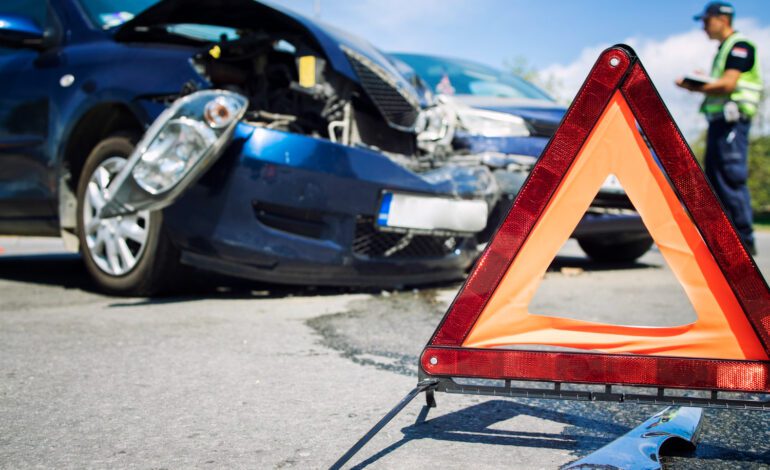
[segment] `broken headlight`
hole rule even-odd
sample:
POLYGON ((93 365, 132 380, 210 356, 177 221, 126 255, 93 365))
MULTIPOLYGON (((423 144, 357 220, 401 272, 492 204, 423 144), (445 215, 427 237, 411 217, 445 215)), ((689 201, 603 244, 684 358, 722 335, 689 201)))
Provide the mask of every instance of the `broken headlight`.
POLYGON ((109 185, 109 197, 101 212, 102 218, 131 213, 141 210, 156 210, 168 206, 218 158, 248 106, 248 101, 244 96, 224 90, 205 90, 193 93, 177 100, 157 118, 145 134, 125 166, 109 185))
POLYGON ((208 154, 219 150, 246 108, 248 102, 244 96, 224 91, 202 91, 190 95, 174 103, 152 126, 139 146, 146 145, 139 160, 132 170, 132 177, 141 188, 151 194, 156 195, 170 190, 208 154), (163 119, 167 112, 171 115, 163 119))
POLYGON ((202 123, 193 119, 183 117, 169 121, 143 154, 141 158, 132 171, 133 178, 141 188, 153 195, 165 192, 179 182, 186 173, 214 144, 217 138, 213 130, 202 123))

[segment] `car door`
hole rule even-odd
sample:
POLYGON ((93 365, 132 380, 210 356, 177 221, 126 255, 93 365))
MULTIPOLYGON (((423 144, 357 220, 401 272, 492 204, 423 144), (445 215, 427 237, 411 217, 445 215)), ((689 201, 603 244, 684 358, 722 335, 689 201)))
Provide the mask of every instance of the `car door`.
MULTIPOLYGON (((56 171, 52 157, 46 152, 49 129, 49 120, 51 104, 49 94, 57 78, 56 73, 60 67, 58 51, 27 47, 9 47, 0 43, 0 233, 25 235, 58 234, 56 192, 56 171)), ((22 15, 33 20, 43 28, 52 28, 58 25, 46 0, 1 0, 0 13, 22 15)))

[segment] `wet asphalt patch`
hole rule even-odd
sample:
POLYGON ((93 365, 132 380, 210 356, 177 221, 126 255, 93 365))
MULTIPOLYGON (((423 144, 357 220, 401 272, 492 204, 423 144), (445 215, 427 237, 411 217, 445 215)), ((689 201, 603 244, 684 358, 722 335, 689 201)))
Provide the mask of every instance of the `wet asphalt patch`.
POLYGON ((446 304, 440 300, 440 290, 424 290, 385 292, 367 299, 351 302, 348 311, 314 318, 306 323, 319 334, 323 345, 338 351, 345 357, 356 363, 409 376, 416 376, 418 359, 420 352, 445 312, 446 304))

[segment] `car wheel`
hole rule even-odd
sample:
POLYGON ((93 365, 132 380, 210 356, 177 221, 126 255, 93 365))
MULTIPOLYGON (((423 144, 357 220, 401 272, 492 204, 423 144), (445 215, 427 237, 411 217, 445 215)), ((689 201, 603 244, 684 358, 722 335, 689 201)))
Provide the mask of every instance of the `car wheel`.
POLYGON ((99 210, 104 204, 108 184, 125 165, 139 138, 129 135, 115 135, 101 141, 88 156, 81 173, 77 190, 78 213, 78 233, 82 255, 86 268, 102 290, 112 294, 146 296, 157 293, 169 286, 178 267, 178 254, 163 230, 162 212, 141 211, 134 214, 108 218, 99 217, 99 210))
POLYGON ((647 252, 653 244, 653 240, 647 236, 647 238, 619 241, 619 240, 596 238, 586 238, 578 239, 578 243, 582 249, 588 256, 594 260, 604 262, 633 262, 647 252))

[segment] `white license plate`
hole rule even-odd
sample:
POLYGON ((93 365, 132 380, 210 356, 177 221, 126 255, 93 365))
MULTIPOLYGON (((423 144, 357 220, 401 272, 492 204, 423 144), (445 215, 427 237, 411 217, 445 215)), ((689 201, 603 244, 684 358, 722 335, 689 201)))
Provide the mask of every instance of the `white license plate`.
POLYGON ((437 197, 413 195, 386 191, 383 196, 377 220, 379 226, 396 228, 420 230, 441 230, 463 232, 478 232, 485 228, 487 223, 488 207, 485 200, 463 200, 437 197))

